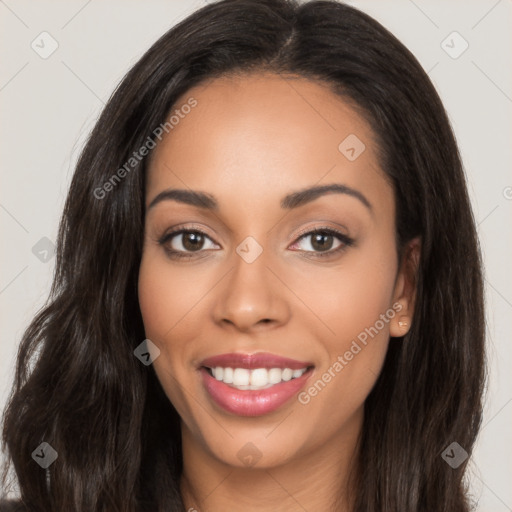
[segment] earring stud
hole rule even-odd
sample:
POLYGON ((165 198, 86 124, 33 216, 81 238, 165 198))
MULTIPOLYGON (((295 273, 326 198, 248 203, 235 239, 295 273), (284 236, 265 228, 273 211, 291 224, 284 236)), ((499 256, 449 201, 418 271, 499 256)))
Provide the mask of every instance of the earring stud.
POLYGON ((408 322, 404 321, 399 321, 398 323, 401 328, 406 327, 408 326, 408 322))

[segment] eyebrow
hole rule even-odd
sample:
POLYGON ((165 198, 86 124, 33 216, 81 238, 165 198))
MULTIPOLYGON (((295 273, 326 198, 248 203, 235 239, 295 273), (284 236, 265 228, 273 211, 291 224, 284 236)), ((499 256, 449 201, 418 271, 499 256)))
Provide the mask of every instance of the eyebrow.
MULTIPOLYGON (((364 195, 357 190, 342 184, 328 184, 330 185, 315 186, 296 191, 285 196, 280 203, 281 208, 286 209, 293 209, 304 205, 322 196, 332 193, 344 194, 356 198, 372 212, 372 205, 364 195)), ((218 201, 210 194, 204 192, 181 189, 168 189, 159 193, 151 202, 148 207, 148 211, 161 202, 171 200, 209 210, 217 211, 219 207, 218 201)))

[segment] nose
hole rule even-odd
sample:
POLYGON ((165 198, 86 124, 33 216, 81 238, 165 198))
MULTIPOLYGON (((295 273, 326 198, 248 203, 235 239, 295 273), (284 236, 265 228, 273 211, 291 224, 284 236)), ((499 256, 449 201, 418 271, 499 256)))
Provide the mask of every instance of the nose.
POLYGON ((233 256, 233 267, 219 287, 214 308, 215 322, 224 327, 228 327, 245 333, 272 328, 283 325, 290 319, 290 309, 286 293, 286 288, 276 276, 279 272, 272 265, 264 250, 257 259, 251 262, 246 261, 236 253, 233 256))

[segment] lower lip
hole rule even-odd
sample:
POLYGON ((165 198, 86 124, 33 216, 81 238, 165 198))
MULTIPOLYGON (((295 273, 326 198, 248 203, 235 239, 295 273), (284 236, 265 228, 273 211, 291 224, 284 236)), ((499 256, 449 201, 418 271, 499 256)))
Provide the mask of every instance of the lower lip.
POLYGON ((259 390, 239 390, 228 385, 212 377, 204 367, 200 369, 202 375, 203 383, 210 396, 216 404, 228 412, 241 416, 257 416, 269 413, 276 410, 283 405, 303 388, 306 382, 312 373, 312 369, 309 369, 300 377, 292 379, 286 382, 282 382, 265 389, 259 390))

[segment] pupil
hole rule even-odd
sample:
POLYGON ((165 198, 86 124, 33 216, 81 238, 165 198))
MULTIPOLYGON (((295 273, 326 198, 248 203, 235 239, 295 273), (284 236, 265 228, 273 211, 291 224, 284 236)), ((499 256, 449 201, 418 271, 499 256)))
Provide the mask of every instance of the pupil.
POLYGON ((185 249, 193 251, 201 248, 203 241, 203 236, 199 233, 189 233, 185 234, 182 242, 185 249))
POLYGON ((322 251, 328 250, 332 247, 333 239, 332 235, 319 233, 314 235, 313 234, 313 238, 312 245, 314 249, 322 251), (326 238, 330 239, 330 243, 325 243, 326 238))

